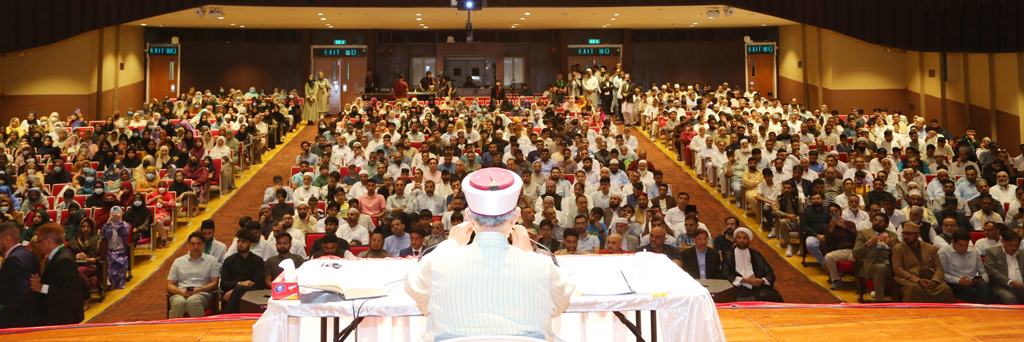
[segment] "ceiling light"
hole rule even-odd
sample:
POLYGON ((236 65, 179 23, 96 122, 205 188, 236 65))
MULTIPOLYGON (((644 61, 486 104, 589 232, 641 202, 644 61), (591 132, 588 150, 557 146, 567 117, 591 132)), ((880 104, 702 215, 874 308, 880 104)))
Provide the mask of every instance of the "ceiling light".
POLYGON ((421 13, 417 13, 416 16, 421 16, 422 14, 421 13))
POLYGON ((766 24, 762 24, 762 26, 768 26, 766 24))
POLYGON ((148 24, 142 23, 141 26, 145 26, 148 24))
POLYGON ((696 22, 694 22, 693 25, 698 25, 698 23, 696 22))
POLYGON ((513 29, 517 27, 514 25, 510 27, 513 28, 513 29))
POLYGON ((607 27, 607 25, 603 25, 605 26, 601 26, 603 27, 607 27))
POLYGON ((231 26, 235 26, 237 25, 233 23, 231 24, 229 25, 231 26))
POLYGON ((421 23, 418 25, 423 26, 426 24, 421 23))
POLYGON ((422 27, 425 29, 430 28, 427 26, 422 27))
POLYGON ((323 16, 323 13, 319 13, 316 15, 323 16))
POLYGON ((328 19, 325 18, 320 18, 320 20, 324 21, 328 19))
POLYGON ((242 25, 239 27, 243 28, 246 26, 242 25))
POLYGON ((523 13, 526 15, 530 15, 532 13, 528 12, 523 13))
POLYGON ((619 16, 620 14, 619 13, 615 13, 614 16, 619 16))
POLYGON ((609 19, 613 21, 617 19, 615 18, 611 18, 612 19, 609 19))
POLYGON ((694 25, 689 25, 689 27, 694 27, 694 25))
POLYGON ((523 17, 521 17, 520 20, 525 20, 525 18, 523 17))
POLYGON ((423 19, 421 18, 416 18, 417 21, 421 21, 423 19))

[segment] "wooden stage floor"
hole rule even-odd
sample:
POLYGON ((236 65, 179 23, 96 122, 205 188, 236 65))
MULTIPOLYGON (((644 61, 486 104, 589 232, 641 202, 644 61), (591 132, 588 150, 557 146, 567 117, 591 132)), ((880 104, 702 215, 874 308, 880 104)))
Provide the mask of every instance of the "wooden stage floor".
MULTIPOLYGON (((1024 309, 992 307, 980 308, 926 308, 819 307, 815 308, 718 308, 728 341, 807 341, 810 336, 843 341, 967 341, 971 340, 990 341, 1019 341, 1024 339, 1020 325, 1024 318, 1024 309)), ((250 341, 254 318, 232 320, 164 323, 119 324, 77 327, 0 335, 0 341, 250 341)))

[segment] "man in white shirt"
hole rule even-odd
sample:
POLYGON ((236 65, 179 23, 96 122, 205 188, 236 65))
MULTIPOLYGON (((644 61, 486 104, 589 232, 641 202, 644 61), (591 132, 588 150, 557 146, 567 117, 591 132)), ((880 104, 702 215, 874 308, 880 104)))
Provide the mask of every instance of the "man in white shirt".
POLYGON ((1004 170, 996 174, 997 185, 990 187, 989 192, 993 198, 1003 203, 1013 203, 1016 199, 1016 190, 1017 186, 1009 183, 1009 176, 1004 170))
POLYGON ((201 224, 200 231, 203 235, 204 239, 204 246, 203 253, 213 256, 217 262, 222 264, 226 255, 227 250, 227 246, 223 243, 214 239, 215 223, 212 219, 206 219, 201 224))
POLYGON ((861 222, 869 220, 869 216, 866 211, 860 210, 860 196, 855 194, 847 197, 848 205, 846 209, 844 209, 842 215, 843 219, 849 222, 852 222, 856 225, 861 222))
POLYGON ((1001 246, 1001 235, 1002 231, 993 223, 986 223, 983 227, 985 233, 985 237, 975 242, 975 247, 980 253, 984 253, 989 248, 1001 246))
POLYGON ((487 177, 511 181, 495 184, 471 184, 472 174, 464 180, 464 188, 469 205, 467 221, 452 228, 448 239, 441 243, 408 273, 405 280, 405 289, 422 313, 428 317, 427 328, 423 340, 443 339, 464 336, 495 335, 522 335, 550 340, 556 339, 551 333, 551 318, 559 315, 568 307, 569 299, 575 287, 564 278, 548 257, 534 252, 526 230, 520 226, 512 227, 521 213, 516 200, 522 184, 519 177, 506 170, 485 169, 479 172, 501 173, 487 177), (498 294, 495 283, 512 290, 498 294), (496 265, 505 271, 493 274, 491 265, 496 265), (467 245, 473 231, 477 233, 473 244, 467 245), (511 247, 507 238, 511 232, 511 247))
POLYGON ((439 215, 445 211, 445 198, 435 193, 435 183, 432 181, 426 181, 422 190, 418 189, 414 190, 410 193, 416 197, 416 211, 418 212, 425 209, 430 211, 432 215, 439 215))
POLYGON ((368 245, 370 236, 367 228, 359 224, 360 213, 358 208, 350 208, 346 214, 345 220, 340 225, 336 234, 340 238, 348 241, 350 245, 356 246, 361 245, 368 245))

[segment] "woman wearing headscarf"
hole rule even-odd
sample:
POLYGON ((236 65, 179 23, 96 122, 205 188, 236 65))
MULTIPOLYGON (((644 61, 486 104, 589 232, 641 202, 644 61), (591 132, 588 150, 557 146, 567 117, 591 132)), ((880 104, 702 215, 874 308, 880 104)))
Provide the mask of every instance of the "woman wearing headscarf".
POLYGON ((170 156, 170 151, 169 147, 165 146, 160 146, 159 150, 155 159, 156 162, 154 166, 158 169, 167 169, 169 165, 173 165, 173 159, 171 155, 170 156))
POLYGON ((137 167, 132 170, 132 182, 137 185, 138 181, 144 178, 148 167, 152 166, 156 163, 152 156, 147 156, 142 159, 142 163, 137 167))
POLYGON ((28 229, 24 230, 21 235, 21 241, 31 241, 35 235, 35 230, 39 227, 46 223, 52 222, 49 217, 45 208, 40 208, 32 211, 33 215, 32 214, 31 224, 28 229))
POLYGON ((31 211, 36 209, 36 206, 42 206, 44 210, 48 207, 46 200, 40 190, 35 188, 30 188, 26 193, 25 200, 21 207, 20 211, 25 214, 31 211))
POLYGON ((28 131, 31 125, 37 125, 38 123, 35 112, 31 111, 30 111, 27 116, 25 120, 21 121, 20 125, 18 127, 21 131, 26 132, 28 131))
POLYGON ((194 147, 189 150, 189 155, 199 158, 202 158, 206 156, 208 152, 205 147, 205 143, 202 139, 197 139, 194 144, 194 147))
POLYGON ((44 182, 47 184, 55 184, 70 183, 72 180, 72 175, 69 171, 65 169, 65 162, 62 158, 58 158, 53 161, 53 166, 49 173, 44 177, 44 182))
POLYGON ((139 156, 134 147, 128 147, 125 152, 125 156, 122 161, 123 166, 127 168, 132 169, 136 168, 142 164, 142 158, 139 156))
POLYGON ((68 207, 67 212, 60 210, 57 211, 58 215, 55 221, 59 224, 62 224, 65 232, 65 240, 68 241, 75 239, 81 233, 80 226, 81 221, 88 216, 86 211, 81 208, 78 204, 72 201, 72 206, 68 207))
POLYGON ((78 195, 90 195, 94 193, 97 184, 99 184, 102 189, 106 188, 100 180, 96 178, 97 172, 93 169, 86 169, 82 172, 84 177, 77 179, 78 183, 78 195))
POLYGON ((150 157, 150 156, 154 157, 158 155, 157 154, 158 145, 156 141, 150 139, 146 139, 145 138, 144 143, 143 151, 146 157, 150 157))
MULTIPOLYGON (((116 205, 122 206, 126 208, 130 207, 133 198, 136 192, 135 190, 136 186, 133 186, 131 182, 124 181, 120 184, 119 188, 116 192, 117 196, 117 201, 116 205)), ((112 193, 115 191, 111 191, 112 193)))
POLYGON ((215 139, 210 131, 205 131, 202 135, 203 145, 207 151, 208 151, 214 147, 216 143, 216 139, 215 139))
MULTIPOLYGON (((189 160, 189 164, 183 169, 183 173, 186 179, 192 180, 192 190, 196 195, 199 203, 205 203, 206 198, 205 193, 207 184, 209 180, 210 173, 206 167, 201 164, 199 157, 191 156, 189 160)), ((198 214, 198 210, 192 215, 195 216, 198 214)))
POLYGON ((0 200, 0 213, 4 217, 4 221, 8 221, 15 222, 19 226, 24 226, 24 215, 20 211, 16 210, 16 205, 10 198, 2 197, 0 200))
POLYGON ((154 218, 154 224, 158 232, 165 237, 161 242, 161 248, 166 247, 170 238, 165 235, 166 227, 174 224, 171 218, 172 210, 176 209, 175 200, 175 196, 167 189, 168 183, 161 180, 157 191, 150 193, 146 198, 146 204, 155 207, 153 211, 154 218))
POLYGON ((122 220, 123 213, 121 208, 113 205, 108 211, 109 221, 105 222, 101 231, 103 236, 108 243, 107 257, 108 263, 108 277, 112 288, 117 289, 123 289, 125 286, 125 281, 129 265, 129 256, 128 240, 130 236, 131 226, 122 220))
POLYGON ((310 125, 319 118, 320 103, 319 102, 320 84, 315 80, 314 75, 310 74, 309 78, 304 87, 304 92, 302 108, 302 119, 308 121, 310 125))
POLYGON ((159 171, 153 166, 148 166, 141 175, 137 178, 135 178, 135 187, 137 192, 145 194, 155 191, 158 185, 159 179, 159 171))
MULTIPOLYGON (((226 184, 221 184, 221 188, 227 190, 235 190, 233 170, 234 164, 232 151, 226 144, 226 139, 223 137, 218 137, 216 144, 210 151, 209 155, 204 160, 204 164, 208 163, 212 166, 214 158, 215 159, 221 160, 221 168, 220 179, 226 184)), ((216 172, 215 169, 210 172, 216 172)))
MULTIPOLYGON (((93 220, 85 216, 85 210, 80 210, 72 216, 72 220, 81 215, 77 220, 68 224, 74 223, 80 233, 75 237, 71 238, 66 238, 66 246, 75 256, 76 260, 88 263, 87 264, 78 266, 78 272, 82 277, 91 281, 97 270, 97 266, 106 258, 107 252, 107 242, 98 231, 93 220)), ((92 283, 82 290, 88 292, 88 288, 95 287, 106 286, 106 284, 92 283)), ((91 296, 85 295, 85 307, 88 308, 91 296)))
POLYGON ((150 235, 153 231, 153 217, 152 213, 146 206, 145 199, 145 195, 141 194, 135 194, 130 204, 127 206, 123 216, 123 221, 129 224, 132 228, 132 243, 137 243, 138 239, 149 237, 152 241, 156 242, 156 246, 163 246, 163 241, 169 239, 165 232, 157 231, 158 235, 150 235))
POLYGON ((114 169, 112 168, 107 171, 98 179, 105 184, 108 190, 115 192, 119 191, 121 183, 125 181, 131 181, 131 175, 128 169, 123 168, 119 169, 114 169))
POLYGON ((98 208, 102 207, 104 203, 104 199, 107 194, 102 182, 96 182, 93 186, 93 190, 90 195, 86 198, 85 206, 91 208, 98 208))

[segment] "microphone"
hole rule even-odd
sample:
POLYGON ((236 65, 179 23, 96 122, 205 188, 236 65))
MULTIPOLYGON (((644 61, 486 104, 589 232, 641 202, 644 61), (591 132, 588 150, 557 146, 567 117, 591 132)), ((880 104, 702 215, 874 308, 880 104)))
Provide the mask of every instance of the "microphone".
MULTIPOLYGON (((560 266, 555 256, 553 251, 552 251, 546 246, 535 240, 531 239, 529 240, 538 247, 543 249, 548 252, 555 266, 560 266)), ((417 262, 421 261, 423 257, 437 247, 440 244, 436 244, 428 248, 422 252, 417 260, 417 262)))

